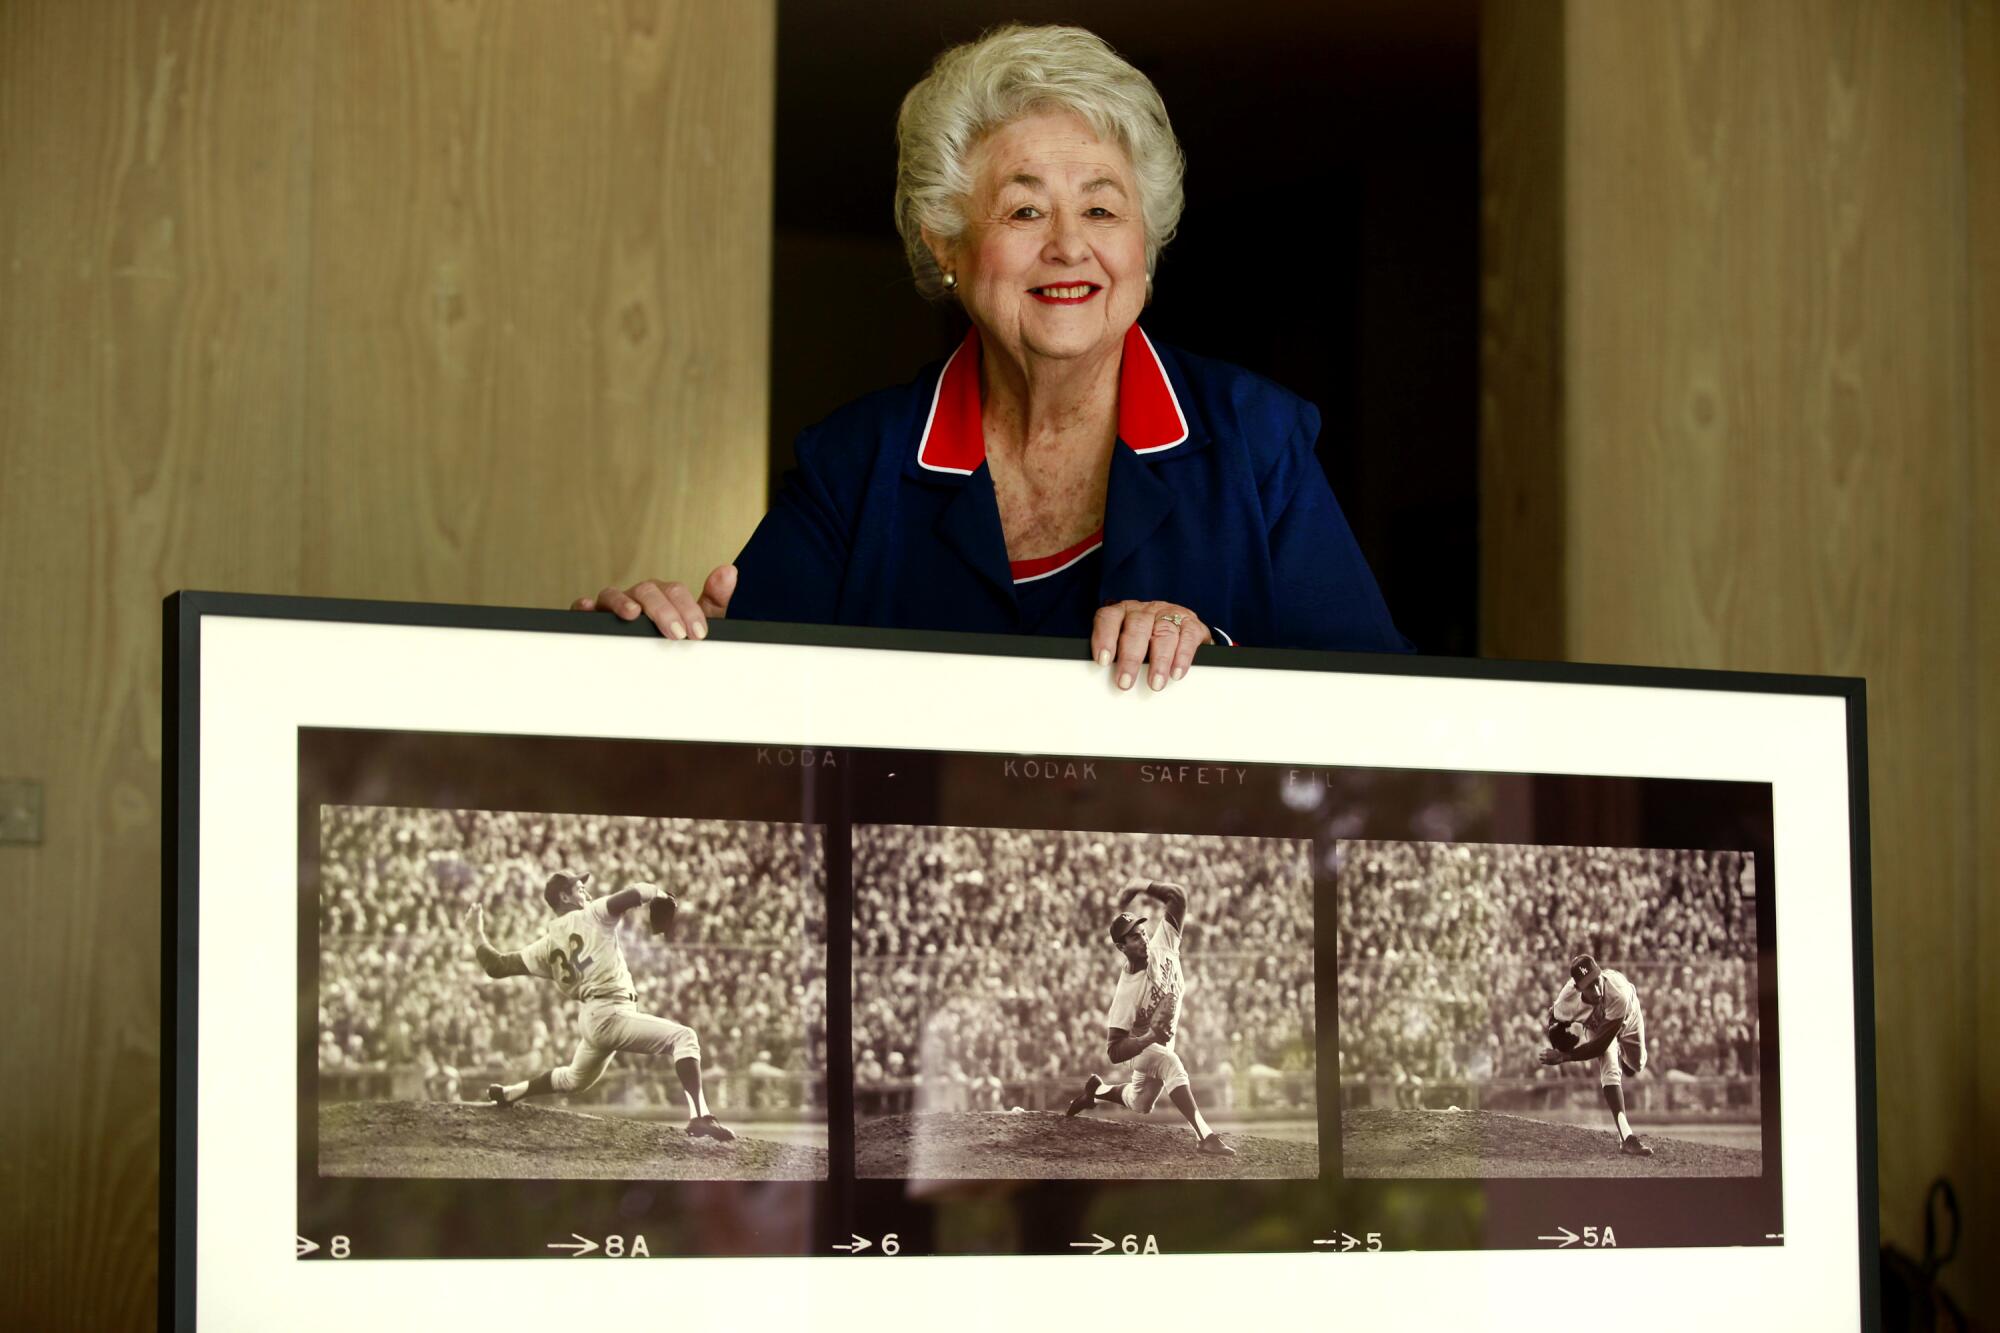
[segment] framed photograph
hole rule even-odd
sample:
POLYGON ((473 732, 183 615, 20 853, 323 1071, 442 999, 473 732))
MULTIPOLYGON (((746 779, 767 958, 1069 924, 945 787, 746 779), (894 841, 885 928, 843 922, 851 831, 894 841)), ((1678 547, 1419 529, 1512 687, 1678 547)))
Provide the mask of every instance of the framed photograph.
POLYGON ((423 1329, 483 1312, 543 1322, 571 1317, 580 1294, 634 1319, 670 1305, 677 1322, 876 1327, 883 1315, 1010 1329, 1060 1310, 1113 1309, 1137 1274, 1190 1319, 1240 1318, 1251 1293, 1309 1311, 1540 1329, 1550 1291, 1614 1292, 1620 1328, 1680 1328, 1697 1319, 1874 1328, 1875 1176, 1863 688, 1856 680, 1217 649, 1166 691, 1118 692, 1081 643, 719 622, 705 643, 674 642, 603 615, 180 593, 167 604, 163 1326, 423 1329))

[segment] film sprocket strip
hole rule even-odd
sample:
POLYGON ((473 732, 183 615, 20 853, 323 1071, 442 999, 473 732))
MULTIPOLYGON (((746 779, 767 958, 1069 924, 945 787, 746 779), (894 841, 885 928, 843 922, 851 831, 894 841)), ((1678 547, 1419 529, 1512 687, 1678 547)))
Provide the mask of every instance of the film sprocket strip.
MULTIPOLYGON (((1756 784, 1139 761, 1121 759, 311 730, 300 733, 300 977, 300 1090, 300 1235, 327 1258, 335 1236, 352 1257, 537 1257, 808 1254, 1145 1252, 1612 1247, 1778 1243, 1782 1235, 1775 958, 1757 954, 1756 1147, 1750 1174, 1687 1178, 1678 1136, 1635 1113, 1662 1159, 1627 1162, 1605 1129, 1419 1103, 1387 1108, 1418 1125, 1415 1161, 1398 1181, 1350 1178, 1343 1147, 1355 1089, 1342 1083, 1338 849, 1362 837, 1436 848, 1659 848, 1741 853, 1754 870, 1755 939, 1773 939, 1769 789, 1756 784), (826 1078, 827 1180, 661 1180, 659 1162, 585 1167, 596 1179, 450 1180, 323 1175, 318 1157, 319 837, 323 813, 365 791, 374 806, 540 812, 803 825, 824 830, 829 951, 826 1078), (1164 1095, 1143 1119, 1109 1102, 1072 1118, 1016 1080, 982 1093, 995 1078, 973 1069, 944 1104, 920 1107, 913 1082, 893 1109, 856 1081, 853 1017, 874 981, 895 981, 896 966, 856 944, 856 893, 879 898, 881 886, 854 883, 857 854, 910 831, 1038 846, 1058 858, 1083 834, 1122 845, 1101 862, 1065 867, 1082 920, 1109 919, 1125 881, 1159 872, 1145 840, 1195 839, 1226 859, 1232 846, 1294 846, 1310 888, 1311 1062, 1307 1071, 1258 1071, 1218 1081, 1212 1060, 1191 1078, 1237 1156, 1205 1159, 1164 1095), (1422 1140, 1444 1124, 1459 1145, 1503 1120, 1548 1124, 1573 1155, 1547 1177, 1425 1178, 1422 1140), (1208 1096, 1202 1085, 1288 1089, 1288 1142, 1258 1132, 1266 1122, 1208 1096)), ((1083 970, 1087 1028, 1117 984, 1120 959, 1094 926, 1048 942, 1047 968, 1083 970)), ((943 997, 942 1016, 998 1005, 1040 1064, 1060 1025, 1048 1014, 1037 1033, 1018 1002, 962 988, 943 997)), ((1203 932, 1225 935, 1195 895, 1188 909, 1187 975, 1203 981, 1203 932)), ((1078 1038, 1066 1076, 1076 1083, 1108 1062, 1078 1038)), ((990 865, 938 866, 904 865, 904 878, 983 875, 990 865)), ((1561 983, 1566 956, 1542 959, 1538 1010, 1561 983)), ((1226 981, 1188 997, 1192 1027, 1226 981)), ((1037 963, 1032 945, 1007 970, 1017 978, 1037 963)), ((496 1107, 467 1108, 511 1128, 496 1107)))

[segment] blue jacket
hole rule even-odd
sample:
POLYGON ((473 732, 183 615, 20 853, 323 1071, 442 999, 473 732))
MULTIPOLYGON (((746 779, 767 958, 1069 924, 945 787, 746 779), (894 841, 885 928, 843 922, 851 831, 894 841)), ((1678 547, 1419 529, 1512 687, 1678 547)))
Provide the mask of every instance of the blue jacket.
POLYGON ((798 464, 737 560, 740 581, 728 611, 733 618, 891 627, 1088 637, 1096 608, 1123 599, 1160 599, 1189 607, 1224 641, 1267 647, 1407 651, 1313 452, 1320 416, 1309 403, 1250 371, 1155 344, 1135 326, 1128 335, 1121 370, 1118 437, 1110 474, 1101 546, 1074 549, 1049 575, 1010 566, 980 426, 976 329, 947 361, 927 367, 911 384, 867 395, 802 433, 796 445, 798 464))

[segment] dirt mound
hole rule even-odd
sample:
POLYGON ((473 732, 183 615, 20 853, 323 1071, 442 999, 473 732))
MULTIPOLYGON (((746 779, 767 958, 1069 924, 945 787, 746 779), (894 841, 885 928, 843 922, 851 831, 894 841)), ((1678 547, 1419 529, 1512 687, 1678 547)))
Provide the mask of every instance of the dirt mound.
POLYGON ((1277 1140, 1245 1135, 1224 1135, 1238 1155, 1230 1158, 1196 1154, 1194 1134, 1177 1117, 1174 1125, 1085 1116, 1069 1118, 1055 1112, 938 1112, 891 1116, 858 1125, 855 1134, 856 1174, 864 1178, 937 1179, 1072 1179, 1311 1178, 1319 1174, 1317 1143, 1277 1140))
POLYGON ((1640 1137, 1656 1154, 1649 1158, 1623 1156, 1611 1131, 1497 1113, 1420 1110, 1360 1109, 1342 1112, 1343 1174, 1350 1178, 1452 1178, 1646 1176, 1761 1176, 1762 1152, 1694 1142, 1640 1130, 1640 1137))
POLYGON ((486 1103, 378 1102, 322 1105, 318 1130, 319 1174, 326 1176, 539 1179, 826 1179, 829 1161, 825 1150, 742 1137, 730 1144, 688 1137, 680 1124, 597 1116, 528 1104, 502 1108, 486 1103))

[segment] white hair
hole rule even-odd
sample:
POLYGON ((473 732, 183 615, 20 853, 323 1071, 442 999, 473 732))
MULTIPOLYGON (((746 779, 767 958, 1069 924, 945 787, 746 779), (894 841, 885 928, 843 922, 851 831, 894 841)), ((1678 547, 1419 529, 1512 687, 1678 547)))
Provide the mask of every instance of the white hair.
POLYGON ((1183 206, 1184 159, 1161 98, 1151 81, 1093 33, 1078 27, 1006 25, 990 30, 975 41, 948 48, 904 98, 897 119, 898 160, 894 216, 919 292, 935 299, 947 290, 922 231, 955 241, 967 226, 965 207, 975 187, 967 162, 984 136, 1026 114, 1064 109, 1087 121, 1101 139, 1118 143, 1132 162, 1146 238, 1146 271, 1150 282, 1160 252, 1175 233, 1183 206))

